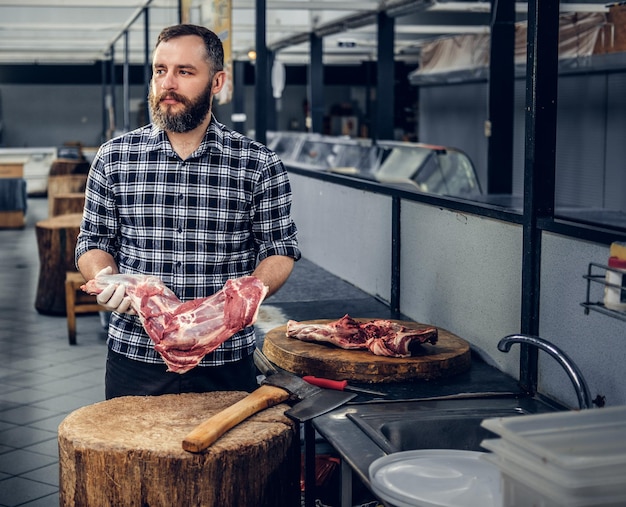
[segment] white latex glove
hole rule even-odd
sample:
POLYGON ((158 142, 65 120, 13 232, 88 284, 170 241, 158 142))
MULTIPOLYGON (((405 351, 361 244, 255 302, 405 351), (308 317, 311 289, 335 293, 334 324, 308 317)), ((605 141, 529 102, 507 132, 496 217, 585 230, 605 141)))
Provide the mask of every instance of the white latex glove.
MULTIPOLYGON (((130 297, 126 296, 125 291, 125 286, 122 284, 109 284, 101 293, 97 295, 96 299, 98 303, 110 311, 115 311, 122 313, 135 314, 134 310, 131 307, 131 302, 130 297)), ((96 279, 101 275, 108 275, 112 273, 112 268, 109 266, 96 273, 96 279)))

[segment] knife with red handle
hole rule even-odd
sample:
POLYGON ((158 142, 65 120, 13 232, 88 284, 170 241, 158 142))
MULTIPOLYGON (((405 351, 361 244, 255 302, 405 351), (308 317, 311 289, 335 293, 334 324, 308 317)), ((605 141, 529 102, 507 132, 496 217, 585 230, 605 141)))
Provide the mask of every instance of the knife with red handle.
POLYGON ((311 384, 322 388, 368 394, 378 396, 386 396, 386 393, 378 391, 355 387, 348 384, 346 380, 339 381, 311 376, 302 376, 303 380, 311 384))

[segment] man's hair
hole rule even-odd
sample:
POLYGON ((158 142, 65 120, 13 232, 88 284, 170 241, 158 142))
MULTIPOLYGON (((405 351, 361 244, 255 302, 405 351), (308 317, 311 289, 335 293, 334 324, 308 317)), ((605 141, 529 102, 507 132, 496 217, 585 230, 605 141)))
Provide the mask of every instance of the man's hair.
POLYGON ((204 42, 207 55, 207 60, 210 64, 213 72, 222 71, 224 66, 224 55, 223 44, 217 35, 212 31, 202 26, 190 24, 178 24, 163 29, 159 35, 156 43, 155 48, 162 42, 168 41, 172 39, 184 36, 193 35, 201 37, 204 42))

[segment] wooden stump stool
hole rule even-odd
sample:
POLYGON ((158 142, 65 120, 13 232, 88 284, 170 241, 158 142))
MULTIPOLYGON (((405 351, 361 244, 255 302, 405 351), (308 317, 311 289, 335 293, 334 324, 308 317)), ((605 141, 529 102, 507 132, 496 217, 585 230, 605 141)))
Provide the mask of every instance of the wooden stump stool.
POLYGON ((82 213, 83 211, 85 200, 85 192, 66 192, 57 194, 49 198, 52 204, 50 217, 66 214, 82 213))
MULTIPOLYGON (((60 194, 75 193, 80 193, 84 194, 86 186, 87 178, 87 174, 62 174, 64 175, 49 176, 48 181, 48 210, 50 218, 56 214, 54 208, 56 196, 60 194)), ((78 211, 82 212, 82 208, 78 211)))
POLYGON ((246 396, 244 392, 215 392, 211 393, 117 398, 78 409, 65 418, 58 429, 60 478, 59 492, 60 506, 133 506, 168 507, 175 506, 264 507, 299 506, 300 452, 295 424, 283 414, 288 405, 282 404, 262 411, 229 431, 203 453, 195 454, 182 450, 182 439, 198 424, 246 396))
POLYGON ((36 232, 40 265, 40 270, 35 305, 37 311, 43 314, 60 315, 66 315, 65 280, 67 271, 75 271, 74 252, 82 218, 82 214, 66 214, 40 221, 36 225, 36 232))
POLYGON ((106 311, 106 308, 98 304, 95 296, 86 293, 82 291, 81 286, 86 283, 80 272, 69 271, 66 275, 65 284, 66 310, 69 345, 76 345, 76 315, 79 314, 102 312, 106 311))

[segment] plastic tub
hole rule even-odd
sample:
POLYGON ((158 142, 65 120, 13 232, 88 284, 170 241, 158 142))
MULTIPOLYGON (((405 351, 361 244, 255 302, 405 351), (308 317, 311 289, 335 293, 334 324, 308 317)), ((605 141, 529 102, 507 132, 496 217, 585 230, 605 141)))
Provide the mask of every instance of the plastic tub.
POLYGON ((541 475, 541 469, 537 469, 535 473, 522 467, 511 461, 505 460, 495 454, 486 454, 486 460, 497 466, 501 473, 502 507, 624 507, 626 503, 626 493, 620 494, 616 491, 605 490, 601 486, 596 489, 590 486, 583 493, 579 490, 571 490, 562 487, 541 475))
POLYGON ((543 490, 561 497, 581 499, 586 499, 588 503, 580 505, 595 505, 596 499, 611 498, 621 498, 626 505, 626 488, 624 467, 617 467, 606 475, 590 473, 585 476, 583 470, 574 473, 543 461, 541 458, 501 439, 492 440, 484 440, 481 444, 484 448, 491 450, 493 454, 488 456, 488 460, 498 465, 501 469, 517 478, 513 472, 524 475, 528 479, 526 483, 544 485, 543 490))
POLYGON ((598 475, 613 475, 615 468, 626 467, 626 406, 608 408, 500 418, 484 419, 480 425, 499 435, 508 442, 534 455, 542 461, 565 470, 571 474, 598 475))
POLYGON ((503 505, 519 507, 551 507, 556 506, 579 507, 609 507, 626 505, 626 406, 608 408, 513 417, 485 419, 481 424, 487 429, 501 436, 501 439, 485 440, 481 445, 493 453, 485 455, 487 459, 498 466, 502 473, 503 505))

